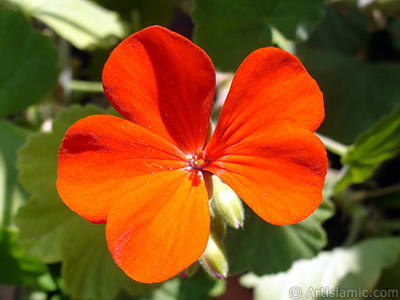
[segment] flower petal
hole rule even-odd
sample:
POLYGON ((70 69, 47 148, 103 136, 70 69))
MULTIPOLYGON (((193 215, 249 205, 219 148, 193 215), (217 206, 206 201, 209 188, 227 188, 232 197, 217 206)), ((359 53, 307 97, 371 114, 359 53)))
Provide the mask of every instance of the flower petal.
POLYGON ((306 218, 318 207, 322 200, 322 190, 327 167, 327 158, 324 146, 316 135, 305 129, 295 127, 291 124, 280 124, 270 127, 268 132, 257 131, 226 150, 223 155, 208 165, 206 169, 219 177, 235 191, 261 218, 270 223, 279 225, 296 223, 306 218))
POLYGON ((123 41, 111 54, 103 69, 103 84, 106 95, 112 105, 127 119, 148 129, 174 144, 187 154, 192 153, 203 147, 208 131, 209 121, 215 89, 215 73, 213 65, 206 53, 187 39, 177 34, 159 26, 152 26, 132 35, 123 41))
POLYGON ((161 282, 168 279, 182 271, 196 261, 205 250, 208 240, 210 225, 210 219, 206 186, 200 171, 180 169, 172 171, 156 181, 123 199, 111 208, 106 227, 106 233, 109 249, 118 266, 129 276, 137 281, 147 283, 161 282))
POLYGON ((239 68, 234 78, 228 95, 224 105, 214 134, 209 144, 209 155, 213 156, 218 154, 223 149, 240 141, 255 130, 263 130, 270 125, 281 122, 289 123, 313 131, 317 129, 324 118, 323 96, 318 86, 296 57, 280 49, 270 47, 259 49, 248 56, 239 68))
POLYGON ((57 189, 64 203, 83 217, 94 223, 105 223, 109 209, 113 204, 141 186, 146 185, 159 176, 164 176, 173 170, 187 167, 184 154, 173 145, 147 130, 139 126, 121 118, 105 115, 91 116, 78 121, 68 130, 61 145, 59 155, 57 189))

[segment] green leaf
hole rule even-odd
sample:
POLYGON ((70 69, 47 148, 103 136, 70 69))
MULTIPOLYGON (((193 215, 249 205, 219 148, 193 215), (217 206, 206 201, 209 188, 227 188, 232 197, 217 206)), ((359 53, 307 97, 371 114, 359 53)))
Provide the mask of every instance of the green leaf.
POLYGON ((0 120, 0 259, 0 283, 10 285, 32 285, 36 283, 37 277, 46 272, 46 268, 38 259, 26 255, 21 247, 16 243, 16 232, 14 226, 14 218, 18 208, 27 200, 27 195, 17 180, 17 170, 16 166, 17 154, 17 150, 24 144, 29 132, 10 123, 0 120))
POLYGON ((398 0, 372 0, 364 1, 366 0, 362 1, 359 1, 358 4, 359 8, 366 11, 380 10, 382 12, 386 14, 391 15, 396 11, 400 9, 400 1, 398 0))
MULTIPOLYGON (((321 225, 321 223, 333 215, 333 205, 327 197, 326 197, 315 213, 302 222, 293 225, 279 226, 268 224, 248 209, 244 224, 244 230, 229 230, 225 239, 225 245, 230 266, 230 273, 237 273, 250 270, 259 275, 278 272, 287 270, 291 266, 293 261, 298 258, 310 258, 317 254, 320 249, 326 245, 326 234, 321 225)), ((326 185, 326 194, 330 192, 330 183, 326 185)))
POLYGON ((20 181, 32 197, 20 210, 17 216, 17 224, 20 230, 19 241, 28 254, 38 256, 43 262, 48 263, 62 262, 62 275, 65 282, 65 290, 77 299, 86 299, 93 298, 102 300, 115 298, 119 292, 123 290, 132 295, 148 293, 155 286, 136 283, 125 275, 115 264, 107 248, 104 225, 95 225, 85 220, 64 205, 57 193, 56 187, 58 150, 65 132, 74 122, 88 115, 109 113, 116 114, 114 110, 104 111, 93 106, 82 108, 78 106, 74 106, 60 112, 54 120, 52 132, 44 133, 39 133, 32 135, 25 147, 20 151, 18 165, 20 172, 20 181))
POLYGON ((67 253, 63 252, 63 257, 62 278, 64 279, 65 291, 74 297, 80 299, 115 299, 120 289, 123 289, 131 295, 137 295, 148 294, 153 287, 135 282, 126 276, 121 269, 117 267, 110 254, 107 245, 105 237, 105 226, 89 224, 86 220, 82 225, 80 220, 74 222, 76 226, 72 228, 74 235, 70 234, 68 242, 75 246, 69 248, 67 253))
POLYGON ((30 27, 29 23, 20 12, 8 11, 4 9, 0 6, 0 108, 0 116, 10 115, 21 111, 30 105, 36 102, 52 90, 57 81, 58 72, 57 65, 57 52, 50 39, 40 33, 33 31, 30 27))
POLYGON ((117 1, 113 0, 96 0, 96 2, 107 8, 111 10, 117 11, 124 19, 129 20, 137 16, 139 18, 138 22, 139 27, 142 28, 149 26, 159 24, 157 25, 168 26, 173 19, 174 15, 174 11, 176 8, 174 5, 176 1, 166 0, 121 0, 117 1))
POLYGON ((153 300, 174 300, 178 299, 179 294, 179 290, 181 281, 177 278, 168 281, 162 285, 162 287, 156 290, 151 297, 146 299, 153 300))
POLYGON ((91 1, 83 0, 7 0, 18 5, 28 15, 38 19, 47 25, 64 38, 72 43, 76 48, 89 50, 98 47, 106 48, 115 44, 118 39, 126 36, 126 30, 124 25, 116 13, 107 10, 91 1))
POLYGON ((390 114, 382 118, 369 130, 359 135, 354 144, 349 147, 347 152, 342 158, 342 162, 345 166, 345 172, 335 187, 335 192, 339 192, 351 184, 361 183, 370 178, 383 163, 400 154, 400 106, 390 114))
POLYGON ((193 20, 196 26, 194 34, 195 42, 209 54, 217 69, 224 71, 235 71, 242 61, 253 51, 259 48, 272 45, 272 29, 280 33, 286 38, 295 41, 304 41, 323 14, 322 8, 323 0, 272 0, 268 1, 258 0, 253 1, 237 0, 195 0, 195 6, 192 12, 193 20))
MULTIPOLYGON (((400 51, 400 37, 396 34, 392 34, 391 36, 391 40, 393 44, 394 48, 395 46, 396 51, 400 51)), ((400 21, 399 19, 396 19, 392 20, 392 21, 390 30, 393 32, 399 32, 400 30, 400 21)))
POLYGON ((325 7, 325 14, 318 26, 310 36, 306 43, 300 47, 301 51, 312 49, 318 49, 327 52, 332 52, 351 57, 359 55, 368 38, 367 25, 367 19, 364 14, 358 11, 349 11, 345 13, 342 13, 335 9, 328 6, 329 7, 325 7))
POLYGON ((384 299, 399 299, 399 292, 398 288, 400 285, 400 260, 398 260, 396 264, 384 270, 383 271, 378 283, 377 282, 376 289, 379 290, 383 290, 388 291, 390 290, 397 291, 397 296, 395 297, 387 297, 384 299))
MULTIPOLYGON (((209 277, 203 272, 199 270, 193 277, 180 280, 179 290, 177 292, 175 299, 184 300, 203 300, 210 299, 210 292, 217 284, 217 282, 209 277)), ((156 299, 163 300, 165 298, 160 297, 156 299)))
POLYGON ((347 291, 354 290, 354 293, 343 296, 336 294, 330 299, 337 299, 341 298, 350 299, 357 299, 364 295, 356 292, 367 290, 372 292, 378 280, 383 269, 387 268, 394 264, 399 258, 400 252, 400 238, 377 238, 369 240, 363 242, 350 248, 337 248, 331 251, 322 252, 315 258, 308 260, 300 260, 295 262, 290 270, 284 273, 259 277, 253 274, 244 275, 241 279, 241 283, 248 288, 254 288, 254 300, 260 300, 277 299, 286 300, 292 299, 297 296, 295 299, 319 299, 328 297, 322 294, 323 290, 340 291, 347 291))
POLYGON ((327 9, 326 15, 321 24, 300 51, 303 62, 309 72, 318 83, 324 95, 326 117, 318 131, 323 134, 345 144, 353 143, 358 134, 366 130, 382 116, 392 111, 400 96, 400 90, 398 86, 398 79, 400 72, 400 63, 380 61, 367 61, 367 52, 364 48, 367 41, 366 21, 364 16, 358 13, 344 15, 334 9, 327 9))
POLYGON ((9 229, 0 229, 0 271, 0 283, 8 285, 31 285, 35 284, 38 277, 46 272, 46 266, 43 264, 36 258, 25 255, 23 248, 16 243, 16 232, 9 229))
POLYGON ((180 279, 176 277, 163 283, 159 288, 154 291, 150 297, 140 297, 139 300, 204 300, 211 299, 210 297, 214 288, 218 286, 218 289, 221 281, 215 281, 211 279, 203 272, 197 272, 194 276, 190 278, 180 279))
POLYGON ((17 170, 16 166, 17 156, 16 152, 24 143, 28 135, 28 131, 15 126, 10 123, 0 120, 0 228, 12 226, 14 221, 13 219, 18 208, 26 201, 27 197, 26 193, 20 185, 17 179, 17 170))

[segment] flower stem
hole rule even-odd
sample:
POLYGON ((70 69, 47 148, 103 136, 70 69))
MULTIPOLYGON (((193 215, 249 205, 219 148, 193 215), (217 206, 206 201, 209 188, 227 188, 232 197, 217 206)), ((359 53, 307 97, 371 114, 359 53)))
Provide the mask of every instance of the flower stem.
POLYGON ((386 187, 373 190, 369 191, 361 191, 355 199, 356 201, 360 201, 364 200, 368 198, 372 198, 384 196, 400 191, 400 184, 397 184, 389 186, 386 187))
POLYGON ((378 230, 382 232, 383 230, 384 232, 397 231, 400 227, 400 221, 396 220, 383 220, 378 223, 378 230))
POLYGON ((94 82, 86 81, 72 80, 69 87, 72 91, 77 92, 86 92, 99 93, 103 93, 103 87, 101 82, 94 82))
POLYGON ((340 156, 342 156, 347 152, 348 146, 342 144, 330 138, 324 136, 320 134, 317 134, 317 136, 321 139, 325 146, 327 150, 331 152, 340 156))
POLYGON ((352 213, 352 219, 348 234, 343 244, 343 247, 349 247, 355 243, 361 232, 367 220, 368 215, 364 207, 360 205, 354 207, 352 213))

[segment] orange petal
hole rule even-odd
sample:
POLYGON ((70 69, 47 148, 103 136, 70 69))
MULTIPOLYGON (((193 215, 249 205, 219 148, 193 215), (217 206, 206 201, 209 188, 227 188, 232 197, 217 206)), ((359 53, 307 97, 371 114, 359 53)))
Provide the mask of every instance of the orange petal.
POLYGON ((147 130, 126 120, 114 116, 102 115, 84 118, 73 125, 67 132, 60 148, 58 164, 58 172, 57 189, 64 203, 83 217, 94 223, 105 223, 109 208, 119 200, 125 197, 140 187, 150 184, 157 176, 164 176, 173 170, 187 167, 184 154, 173 145, 147 130))
POLYGON ((210 225, 210 220, 207 193, 204 179, 200 171, 180 169, 172 171, 148 185, 143 187, 117 203, 111 208, 106 227, 106 233, 109 249, 118 266, 129 276, 134 280, 145 283, 151 283, 164 281, 182 271, 196 261, 205 250, 208 240, 210 225))
POLYGON ((233 80, 232 85, 224 105, 214 134, 209 144, 209 154, 211 158, 223 149, 240 141, 255 130, 263 130, 273 124, 283 122, 288 123, 314 131, 318 128, 324 117, 324 110, 322 94, 317 84, 306 71, 297 58, 285 51, 273 47, 258 49, 248 56, 239 68, 233 80))
POLYGON ((257 131, 245 138, 241 142, 226 149, 222 155, 205 168, 219 177, 233 189, 261 218, 270 223, 279 225, 296 223, 306 218, 318 207, 322 200, 322 190, 327 167, 327 158, 324 146, 317 136, 306 129, 296 128, 291 125, 280 124, 275 126, 271 126, 267 132, 257 131))
POLYGON ((192 153, 203 147, 208 131, 209 121, 215 89, 215 73, 213 65, 206 53, 187 39, 177 34, 159 26, 152 26, 132 35, 115 48, 105 65, 103 72, 103 84, 106 95, 112 105, 127 119, 148 129, 174 144, 187 154, 192 153))

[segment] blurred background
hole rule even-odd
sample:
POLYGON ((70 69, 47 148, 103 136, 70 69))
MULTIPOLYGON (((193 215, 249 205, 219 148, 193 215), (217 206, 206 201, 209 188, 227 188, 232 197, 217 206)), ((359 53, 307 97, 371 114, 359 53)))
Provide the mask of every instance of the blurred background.
POLYGON ((257 300, 341 298, 352 299, 400 299, 400 0, 62 0, 0 0, 0 300, 120 299, 151 300, 198 299, 253 299, 257 300), (227 226, 225 237, 221 239, 221 252, 229 267, 229 277, 225 280, 215 280, 201 267, 189 278, 176 277, 162 284, 147 285, 134 282, 117 267, 109 254, 104 235, 104 226, 91 224, 70 211, 62 202, 55 190, 58 148, 68 127, 81 118, 93 114, 115 114, 104 95, 101 82, 102 69, 112 49, 127 36, 155 23, 164 26, 189 38, 206 51, 214 63, 217 73, 217 89, 211 121, 216 122, 234 73, 242 61, 253 51, 261 47, 272 46, 279 47, 299 57, 324 94, 326 117, 318 132, 328 151, 329 167, 324 190, 324 201, 314 214, 299 224, 287 226, 274 226, 266 223, 245 207, 244 227, 238 230, 227 226))

